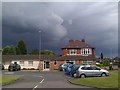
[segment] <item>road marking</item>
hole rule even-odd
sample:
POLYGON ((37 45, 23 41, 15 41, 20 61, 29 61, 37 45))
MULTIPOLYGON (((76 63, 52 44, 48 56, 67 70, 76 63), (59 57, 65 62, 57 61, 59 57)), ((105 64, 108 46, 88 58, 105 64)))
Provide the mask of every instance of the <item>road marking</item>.
POLYGON ((35 90, 38 86, 37 84, 32 90, 35 90))
POLYGON ((41 84, 44 80, 43 78, 42 81, 40 82, 41 84))
POLYGON ((32 75, 35 77, 39 77, 43 78, 43 76, 32 75))
POLYGON ((14 74, 14 72, 6 72, 3 74, 14 74))

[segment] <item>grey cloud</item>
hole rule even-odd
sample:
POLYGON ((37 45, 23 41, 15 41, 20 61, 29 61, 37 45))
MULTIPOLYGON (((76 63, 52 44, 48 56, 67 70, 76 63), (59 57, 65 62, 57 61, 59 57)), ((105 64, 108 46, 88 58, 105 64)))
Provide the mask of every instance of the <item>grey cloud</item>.
POLYGON ((96 51, 97 55, 102 51, 105 52, 106 55, 111 56, 108 53, 111 47, 113 48, 115 56, 116 55, 117 55, 118 38, 117 21, 117 13, 118 15, 117 8, 117 3, 107 3, 103 2, 99 3, 94 3, 90 2, 86 3, 81 2, 79 3, 64 3, 44 3, 40 2, 42 3, 3 3, 3 45, 5 45, 11 42, 16 43, 17 40, 22 39, 20 38, 25 39, 26 42, 29 46, 29 48, 38 48, 39 42, 39 35, 38 31, 41 30, 42 40, 42 48, 45 49, 51 49, 59 52, 60 48, 70 39, 77 39, 86 38, 87 42, 91 44, 96 47, 96 51))

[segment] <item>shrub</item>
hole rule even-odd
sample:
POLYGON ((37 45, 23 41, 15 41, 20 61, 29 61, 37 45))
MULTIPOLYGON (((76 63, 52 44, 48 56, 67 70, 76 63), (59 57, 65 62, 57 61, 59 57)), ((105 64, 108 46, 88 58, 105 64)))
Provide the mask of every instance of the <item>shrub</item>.
POLYGON ((102 64, 95 64, 99 67, 102 67, 104 65, 102 64))

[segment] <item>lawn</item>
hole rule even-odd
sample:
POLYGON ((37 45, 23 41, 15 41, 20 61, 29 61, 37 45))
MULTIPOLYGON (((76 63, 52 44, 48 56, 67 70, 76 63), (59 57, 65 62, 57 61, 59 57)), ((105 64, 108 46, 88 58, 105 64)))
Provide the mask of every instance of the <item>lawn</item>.
MULTIPOLYGON (((2 76, 2 85, 4 85, 12 83, 17 80, 21 78, 21 76, 2 76)), ((1 81, 1 76, 0 79, 1 81)))
POLYGON ((110 71, 110 76, 104 77, 94 77, 80 78, 73 78, 69 80, 71 83, 83 85, 95 87, 100 88, 118 88, 118 71, 116 70, 114 71, 110 71))

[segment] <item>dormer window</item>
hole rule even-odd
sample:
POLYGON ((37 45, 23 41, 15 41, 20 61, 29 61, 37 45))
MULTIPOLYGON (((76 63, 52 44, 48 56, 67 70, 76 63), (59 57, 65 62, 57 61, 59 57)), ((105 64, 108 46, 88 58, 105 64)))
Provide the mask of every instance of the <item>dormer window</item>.
POLYGON ((83 48, 85 49, 81 49, 81 54, 86 55, 91 54, 91 49, 89 48, 83 48))
POLYGON ((77 50, 75 49, 71 49, 70 51, 70 55, 76 55, 77 54, 77 50))

